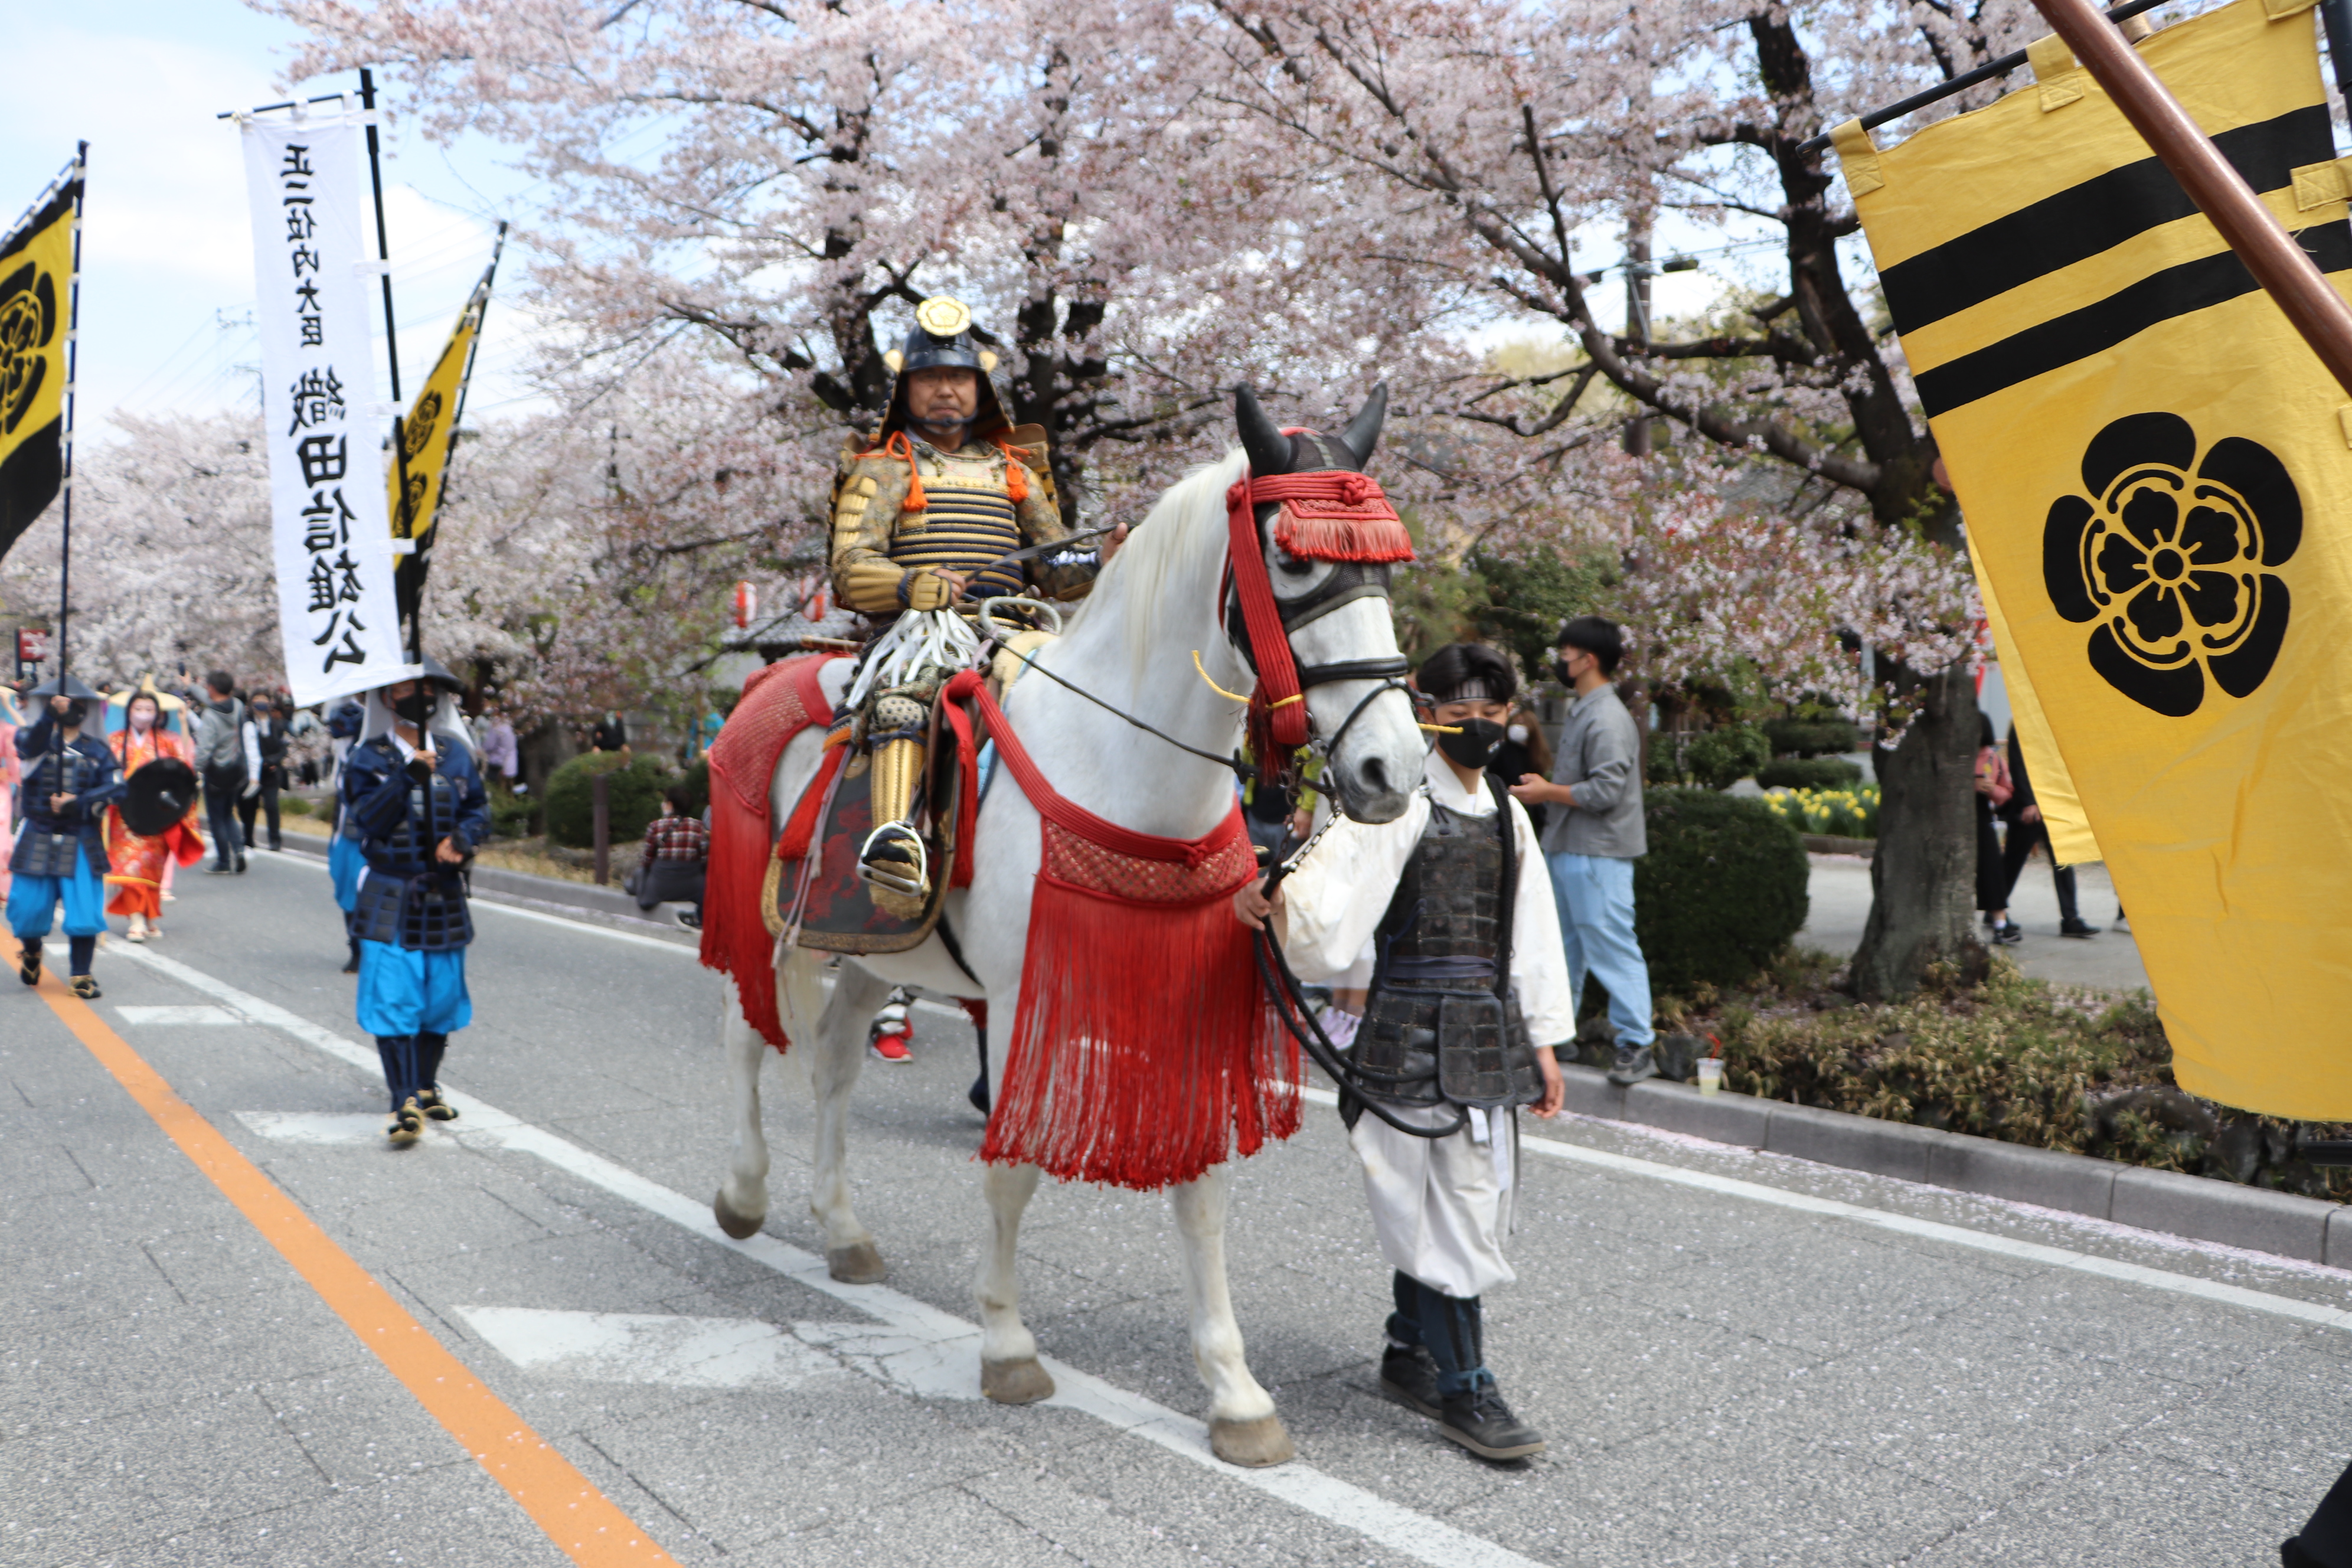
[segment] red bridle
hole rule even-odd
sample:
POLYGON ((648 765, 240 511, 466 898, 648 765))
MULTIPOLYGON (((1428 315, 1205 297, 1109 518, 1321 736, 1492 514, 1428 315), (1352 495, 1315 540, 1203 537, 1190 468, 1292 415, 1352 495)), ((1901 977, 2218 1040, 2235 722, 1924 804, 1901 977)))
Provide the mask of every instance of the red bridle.
POLYGON ((1246 473, 1228 489, 1230 563, 1259 681, 1251 704, 1250 731, 1261 766, 1268 773, 1283 771, 1291 753, 1307 742, 1308 721, 1298 672, 1272 588, 1255 521, 1255 506, 1279 503, 1272 536, 1276 546, 1302 559, 1366 563, 1408 562, 1414 557, 1411 537, 1378 482, 1358 472, 1324 471, 1257 478, 1246 473))

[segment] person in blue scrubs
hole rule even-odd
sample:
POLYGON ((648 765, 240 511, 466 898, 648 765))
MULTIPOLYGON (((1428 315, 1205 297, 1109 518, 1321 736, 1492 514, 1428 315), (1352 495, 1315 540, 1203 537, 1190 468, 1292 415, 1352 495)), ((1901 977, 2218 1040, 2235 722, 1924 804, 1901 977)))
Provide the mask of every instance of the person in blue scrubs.
POLYGON ((429 658, 422 679, 397 681, 370 697, 368 736, 349 753, 344 778, 345 819, 364 861, 351 916, 360 946, 358 1024, 377 1039, 393 1110, 386 1134, 394 1144, 415 1143, 425 1120, 452 1121, 457 1113, 437 1089, 437 1071, 450 1036, 471 1022, 465 959, 472 936, 465 870, 489 827, 487 792, 469 748, 446 716, 458 682, 429 658), (444 711, 442 726, 433 724, 437 704, 444 711))
POLYGON ((123 792, 119 764, 103 739, 81 733, 81 723, 104 699, 79 679, 64 675, 36 689, 31 697, 43 708, 37 721, 15 737, 21 768, 21 826, 8 863, 13 879, 6 904, 9 926, 20 943, 19 977, 26 985, 38 984, 45 942, 61 904, 69 950, 69 985, 75 996, 90 1001, 101 994, 90 972, 97 939, 105 930, 103 878, 110 868, 101 827, 106 806, 123 792))

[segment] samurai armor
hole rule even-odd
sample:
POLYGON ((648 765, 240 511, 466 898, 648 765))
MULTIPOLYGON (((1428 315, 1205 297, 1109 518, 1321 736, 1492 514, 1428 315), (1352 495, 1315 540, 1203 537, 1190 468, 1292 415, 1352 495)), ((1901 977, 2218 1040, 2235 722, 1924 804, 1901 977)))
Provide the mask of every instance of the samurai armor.
POLYGON ((1432 803, 1429 823, 1404 869, 1374 937, 1376 963, 1367 1009, 1351 1054, 1363 1093, 1388 1105, 1428 1106, 1444 1103, 1480 1109, 1530 1104, 1541 1098, 1541 1079, 1517 999, 1497 979, 1507 958, 1510 853, 1507 817, 1499 812, 1493 825, 1432 803))
POLYGON ((354 931, 363 941, 382 942, 424 952, 446 951, 467 946, 474 937, 463 877, 453 869, 446 873, 430 872, 404 879, 371 870, 360 888, 352 917, 354 931))
POLYGON ((75 873, 80 837, 74 833, 60 834, 38 830, 28 824, 20 831, 10 866, 11 873, 37 877, 68 878, 75 873))

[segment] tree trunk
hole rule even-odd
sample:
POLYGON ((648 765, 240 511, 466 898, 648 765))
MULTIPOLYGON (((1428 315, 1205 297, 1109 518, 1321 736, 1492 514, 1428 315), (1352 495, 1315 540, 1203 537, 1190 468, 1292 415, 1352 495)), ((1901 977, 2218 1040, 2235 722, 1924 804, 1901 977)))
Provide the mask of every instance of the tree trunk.
POLYGON ((1923 697, 1922 707, 1895 749, 1874 754, 1882 794, 1876 846, 1872 863, 1873 908, 1851 967, 1854 994, 1865 1002, 1899 1001, 1916 992, 1930 964, 1950 963, 1960 977, 1973 981, 1984 974, 1988 954, 1973 914, 1977 845, 1973 775, 1980 728, 1972 679, 1964 662, 1937 676, 1901 679, 1923 697))

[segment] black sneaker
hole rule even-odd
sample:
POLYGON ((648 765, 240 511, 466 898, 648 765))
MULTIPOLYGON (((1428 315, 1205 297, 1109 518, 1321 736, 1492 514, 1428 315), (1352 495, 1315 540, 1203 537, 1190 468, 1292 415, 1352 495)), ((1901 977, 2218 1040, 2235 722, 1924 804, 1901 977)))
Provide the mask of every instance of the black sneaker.
POLYGON ((2078 918, 2068 918, 2062 922, 2060 934, 2063 937, 2087 939, 2099 934, 2099 928, 2092 927, 2078 918))
POLYGON ((2001 945, 2021 945, 2025 935, 2021 925, 2010 921, 1996 930, 1992 938, 1993 942, 2001 945))
POLYGON ((1496 1389, 1491 1384, 1480 1390, 1444 1398, 1440 1416, 1442 1435, 1484 1458, 1503 1462, 1528 1458, 1543 1451, 1547 1444, 1538 1432, 1513 1415, 1496 1389))
POLYGON ((235 874, 244 874, 247 868, 247 862, 246 855, 240 851, 236 859, 234 868, 235 874))
POLYGON ((1442 1418, 1441 1398, 1438 1391, 1436 1365, 1425 1347, 1417 1345, 1408 1347, 1390 1344, 1383 1352, 1379 1385, 1387 1395, 1431 1418, 1442 1418))
POLYGON ((1606 1077, 1611 1084, 1628 1086, 1658 1075, 1650 1046, 1632 1047, 1621 1045, 1616 1048, 1613 1065, 1606 1077))

